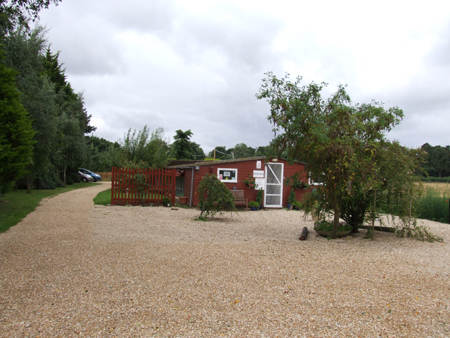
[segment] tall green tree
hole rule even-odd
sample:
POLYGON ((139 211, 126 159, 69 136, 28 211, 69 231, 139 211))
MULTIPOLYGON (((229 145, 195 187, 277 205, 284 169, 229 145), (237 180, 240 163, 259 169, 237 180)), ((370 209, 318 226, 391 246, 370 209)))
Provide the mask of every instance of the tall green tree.
POLYGON ((120 148, 114 150, 113 159, 113 166, 120 167, 126 167, 132 165, 139 165, 140 167, 163 168, 167 163, 169 153, 170 149, 167 143, 163 138, 164 128, 157 128, 154 132, 150 133, 150 130, 146 124, 143 129, 139 131, 129 129, 123 140, 119 141, 120 148))
POLYGON ((15 72, 11 69, 7 68, 4 63, 3 51, 0 48, 0 193, 4 188, 6 184, 15 180, 25 173, 32 159, 32 150, 34 131, 32 128, 29 116, 20 101, 20 94, 17 89, 15 83, 15 72))
POLYGON ((195 160, 204 160, 206 156, 203 150, 199 144, 195 142, 191 142, 191 146, 193 151, 193 155, 195 158, 195 160))
POLYGON ((44 74, 43 59, 43 53, 46 47, 46 41, 44 37, 44 31, 42 27, 38 27, 32 31, 28 31, 22 27, 17 30, 12 32, 5 41, 5 47, 7 54, 7 64, 17 71, 17 86, 21 93, 21 101, 25 108, 30 113, 33 128, 36 132, 34 139, 35 141, 33 155, 33 159, 29 166, 29 171, 27 177, 27 185, 29 192, 31 189, 31 184, 37 174, 45 174, 52 168, 51 158, 51 154, 55 151, 54 146, 58 125, 57 121, 58 109, 56 102, 56 94, 52 83, 48 77, 44 74))
POLYGON ((327 85, 313 83, 301 87, 301 76, 291 83, 287 74, 284 78, 278 78, 272 73, 267 73, 257 97, 259 99, 267 99, 271 108, 269 119, 274 125, 273 129, 278 135, 274 141, 274 146, 277 152, 287 151, 288 159, 306 161, 306 169, 314 176, 322 175, 324 184, 318 187, 319 193, 324 197, 325 205, 334 212, 334 221, 331 238, 336 238, 341 212, 342 204, 347 193, 348 187, 357 172, 364 172, 366 179, 363 184, 374 187, 378 184, 377 175, 380 169, 374 161, 381 142, 384 140, 384 135, 402 120, 403 112, 397 107, 386 109, 380 103, 360 104, 352 105, 344 86, 338 86, 338 90, 327 99, 322 98, 321 91, 327 85))
POLYGON ((256 153, 256 149, 253 148, 248 146, 244 143, 237 143, 234 148, 230 149, 230 150, 233 154, 235 159, 242 158, 254 157, 256 153))
POLYGON ((190 129, 184 132, 180 129, 175 131, 177 132, 174 137, 175 141, 172 145, 172 150, 171 157, 177 159, 177 160, 184 159, 192 160, 196 159, 194 155, 194 151, 190 139, 194 135, 190 129))

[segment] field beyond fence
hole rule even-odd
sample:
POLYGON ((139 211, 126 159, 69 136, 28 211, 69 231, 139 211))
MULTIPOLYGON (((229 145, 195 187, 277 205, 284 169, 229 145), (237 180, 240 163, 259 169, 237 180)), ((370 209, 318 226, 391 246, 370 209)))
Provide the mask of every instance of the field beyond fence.
POLYGON ((417 201, 417 217, 422 219, 426 219, 443 223, 449 223, 449 212, 450 184, 446 183, 432 183, 424 182, 424 195, 420 197, 417 201))

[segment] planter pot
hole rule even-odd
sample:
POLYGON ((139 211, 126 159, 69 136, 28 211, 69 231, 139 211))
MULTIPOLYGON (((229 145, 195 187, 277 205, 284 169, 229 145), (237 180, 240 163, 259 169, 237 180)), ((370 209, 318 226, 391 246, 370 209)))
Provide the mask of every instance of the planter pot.
MULTIPOLYGON (((314 229, 318 234, 324 237, 329 237, 331 235, 331 231, 318 230, 314 229)), ((346 231, 338 231, 337 236, 338 237, 343 237, 349 234, 352 230, 348 230, 346 231)))
POLYGON ((289 208, 290 210, 291 204, 288 203, 287 206, 288 210, 289 208))
POLYGON ((257 211, 258 209, 258 207, 251 207, 250 209, 253 211, 257 211))
POLYGON ((188 201, 188 197, 179 197, 180 203, 182 205, 186 205, 188 201))

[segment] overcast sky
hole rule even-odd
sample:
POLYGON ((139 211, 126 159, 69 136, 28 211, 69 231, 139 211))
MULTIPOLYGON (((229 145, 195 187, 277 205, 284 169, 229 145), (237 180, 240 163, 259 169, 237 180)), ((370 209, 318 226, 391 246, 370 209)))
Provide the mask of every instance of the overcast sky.
POLYGON ((294 78, 300 75, 305 83, 327 81, 329 92, 333 92, 339 84, 348 84, 347 89, 354 103, 369 102, 373 99, 384 102, 386 107, 397 106, 405 111, 405 119, 388 136, 409 147, 417 147, 427 142, 433 145, 450 145, 450 1, 268 1, 229 0, 225 1, 115 0, 63 0, 60 5, 41 12, 40 24, 48 28, 47 36, 53 52, 59 51, 68 79, 75 91, 84 93, 86 108, 92 116, 91 124, 98 127, 94 135, 114 142, 122 138, 129 128, 141 130, 147 124, 153 132, 158 127, 164 128, 166 138, 172 142, 176 129, 193 131, 192 141, 199 143, 206 152, 219 145, 229 148, 241 142, 254 147, 268 144, 273 136, 268 120, 269 104, 255 98, 266 72, 271 71, 280 78, 287 72, 294 78))

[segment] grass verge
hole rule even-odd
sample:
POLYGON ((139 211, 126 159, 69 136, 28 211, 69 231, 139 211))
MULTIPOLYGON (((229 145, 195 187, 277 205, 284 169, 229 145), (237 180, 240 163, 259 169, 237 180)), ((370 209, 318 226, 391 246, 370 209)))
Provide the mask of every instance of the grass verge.
POLYGON ((93 199, 94 204, 101 205, 106 205, 111 204, 111 189, 107 189, 107 190, 101 192, 97 194, 97 196, 93 199))
POLYGON ((0 233, 6 231, 11 227, 17 224, 38 206, 40 201, 45 198, 55 196, 62 193, 99 184, 100 183, 76 183, 76 184, 64 187, 65 188, 58 188, 51 190, 32 190, 32 193, 28 194, 26 190, 18 190, 9 192, 0 198, 0 233))

